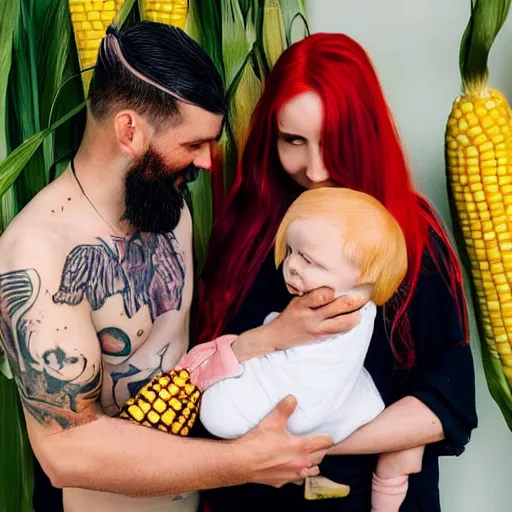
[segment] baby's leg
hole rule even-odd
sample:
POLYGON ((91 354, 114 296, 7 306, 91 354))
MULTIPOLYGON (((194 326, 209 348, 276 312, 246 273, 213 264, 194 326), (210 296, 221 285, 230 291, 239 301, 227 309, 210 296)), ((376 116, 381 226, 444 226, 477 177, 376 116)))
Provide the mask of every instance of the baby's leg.
POLYGON ((408 486, 408 475, 421 471, 424 446, 401 451, 381 454, 378 461, 376 471, 373 476, 372 491, 372 512, 398 512, 401 505, 405 499, 408 486))

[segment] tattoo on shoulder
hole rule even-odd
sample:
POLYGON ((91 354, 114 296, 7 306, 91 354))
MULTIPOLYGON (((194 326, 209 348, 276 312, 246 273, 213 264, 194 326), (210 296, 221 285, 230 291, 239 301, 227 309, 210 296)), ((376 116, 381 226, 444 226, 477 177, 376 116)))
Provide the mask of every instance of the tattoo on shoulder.
MULTIPOLYGON (((92 420, 79 412, 98 400, 102 381, 101 366, 95 367, 81 354, 66 352, 65 348, 57 345, 41 354, 32 344, 38 323, 29 314, 41 293, 41 279, 36 269, 25 269, 0 274, 0 350, 5 352, 18 384, 21 398, 27 411, 42 424, 57 424, 64 428, 92 420)), ((62 272, 59 287, 51 297, 54 304, 79 305, 85 298, 93 310, 99 310, 111 296, 118 294, 122 297, 125 314, 130 318, 147 305, 152 321, 167 311, 181 309, 186 268, 184 253, 173 233, 155 234, 138 232, 128 239, 113 237, 110 244, 100 238, 96 244, 83 244, 75 247, 67 256, 62 272)), ((123 331, 106 328, 97 334, 108 355, 127 355, 131 350, 130 340, 123 331)))
POLYGON ((40 293, 40 278, 38 272, 32 268, 0 274, 0 344, 5 351, 17 382, 21 399, 27 411, 38 421, 43 424, 53 425, 57 424, 64 429, 90 421, 92 417, 78 414, 98 399, 101 382, 101 367, 90 367, 86 358, 80 354, 69 355, 62 347, 57 346, 40 354, 30 344, 36 329, 35 323, 26 319, 40 293))
POLYGON ((173 232, 158 234, 138 232, 128 239, 113 237, 113 248, 101 239, 98 244, 79 245, 72 250, 66 259, 59 289, 53 296, 53 301, 58 304, 79 305, 86 298, 93 310, 99 310, 109 298, 116 294, 121 294, 126 315, 131 318, 144 306, 148 306, 152 320, 171 309, 180 310, 185 277, 185 265, 183 252, 173 232))

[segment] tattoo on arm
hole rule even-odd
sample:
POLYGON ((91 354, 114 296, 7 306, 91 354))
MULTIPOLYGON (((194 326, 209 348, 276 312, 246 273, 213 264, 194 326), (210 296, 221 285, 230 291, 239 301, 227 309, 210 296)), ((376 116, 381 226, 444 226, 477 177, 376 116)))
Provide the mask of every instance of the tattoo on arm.
MULTIPOLYGON (((43 298, 40 276, 34 268, 0 274, 0 349, 4 350, 17 381, 23 403, 31 415, 42 423, 57 423, 65 428, 88 420, 80 412, 98 400, 102 381, 102 366, 97 362, 95 367, 83 354, 69 351, 67 343, 60 343, 41 353, 40 344, 36 343, 39 325, 32 308, 38 298, 43 298)), ((79 245, 72 249, 65 260, 58 290, 51 295, 49 291, 44 292, 44 300, 50 299, 56 305, 79 306, 85 299, 94 312, 101 309, 109 298, 117 295, 121 295, 126 316, 131 319, 144 307, 148 307, 152 322, 163 313, 181 308, 186 269, 184 253, 173 233, 154 234, 138 232, 128 239, 113 238, 108 242, 99 238, 97 243, 79 245)), ((128 357, 132 349, 130 338, 120 329, 114 326, 103 328, 98 334, 103 353, 110 356, 128 357)), ((134 387, 150 379, 158 368, 139 370, 135 365, 112 375, 113 394, 121 380, 132 392, 134 387)))
POLYGON ((29 413, 42 424, 57 424, 64 428, 91 421, 92 417, 80 414, 84 409, 97 400, 101 383, 101 365, 90 365, 83 354, 69 354, 58 345, 40 355, 31 344, 37 329, 37 322, 27 320, 27 316, 40 294, 40 277, 35 269, 27 269, 0 274, 0 343, 5 351, 17 382, 23 404, 29 413))

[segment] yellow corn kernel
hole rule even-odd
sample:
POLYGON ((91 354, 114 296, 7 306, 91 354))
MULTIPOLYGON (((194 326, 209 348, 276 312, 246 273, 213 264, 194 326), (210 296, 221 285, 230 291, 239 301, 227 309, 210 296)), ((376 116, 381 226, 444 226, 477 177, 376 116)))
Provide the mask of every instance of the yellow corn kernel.
POLYGON ((152 21, 169 24, 176 26, 182 29, 184 29, 188 13, 188 0, 162 0, 158 2, 147 0, 141 0, 142 18, 152 21))
POLYGON ((158 413, 162 414, 167 408, 167 406, 165 402, 160 398, 159 398, 153 403, 153 407, 158 413))
POLYGON ((169 409, 162 415, 161 420, 168 426, 170 426, 174 420, 176 416, 176 412, 171 409, 169 409))
POLYGON ((155 412, 156 411, 150 411, 147 416, 148 420, 153 424, 157 424, 160 420, 160 415, 155 412))
MULTIPOLYGON (((113 22, 124 0, 113 1, 85 0, 69 0, 69 7, 75 38, 77 45, 79 62, 81 70, 91 68, 95 65, 100 44, 102 39, 105 35, 105 29, 109 24, 113 22)), ((83 85, 85 94, 87 94, 92 72, 89 71, 82 74, 83 85)))
POLYGON ((144 414, 142 410, 137 406, 133 405, 128 408, 128 411, 132 417, 138 421, 142 421, 143 417, 144 419, 144 414))
POLYGON ((144 414, 147 414, 151 408, 151 405, 148 403, 142 400, 139 400, 138 399, 137 404, 144 414))
POLYGON ((172 408, 177 411, 180 411, 182 408, 182 403, 177 399, 176 398, 172 398, 169 403, 172 408))

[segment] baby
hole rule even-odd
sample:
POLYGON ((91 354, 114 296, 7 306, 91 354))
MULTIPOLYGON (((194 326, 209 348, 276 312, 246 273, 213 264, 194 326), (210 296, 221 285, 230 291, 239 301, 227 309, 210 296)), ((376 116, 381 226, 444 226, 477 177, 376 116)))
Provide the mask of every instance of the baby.
MULTIPOLYGON (((362 426, 371 421, 383 411, 384 403, 370 375, 363 366, 372 335, 377 306, 383 305, 396 292, 407 271, 407 253, 404 236, 397 222, 377 200, 366 194, 342 188, 321 188, 305 192, 289 207, 276 236, 275 259, 278 267, 282 262, 285 282, 290 293, 300 295, 320 287, 331 287, 338 297, 344 295, 366 298, 368 302, 360 309, 360 323, 348 332, 322 338, 313 343, 250 360, 243 364, 243 374, 221 380, 204 390, 201 402, 200 419, 207 430, 218 438, 237 438, 253 428, 288 394, 294 395, 298 404, 288 423, 288 430, 295 435, 330 434, 336 444, 341 442, 362 426)), ((381 455, 373 478, 372 512, 398 511, 407 491, 408 479, 407 473, 412 461, 417 468, 421 467, 423 449, 419 448, 381 455)), ((310 499, 315 486, 324 488, 323 497, 329 494, 329 486, 333 491, 330 497, 347 495, 338 489, 344 488, 319 476, 306 480, 306 497, 310 499)), ((279 313, 271 313, 264 322, 272 321, 279 313)))

